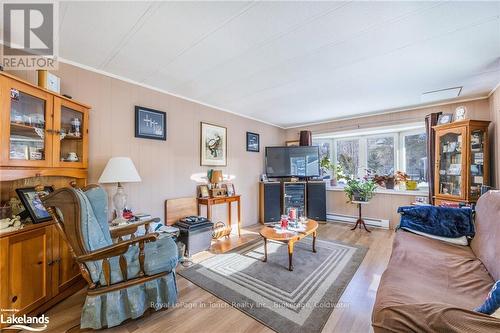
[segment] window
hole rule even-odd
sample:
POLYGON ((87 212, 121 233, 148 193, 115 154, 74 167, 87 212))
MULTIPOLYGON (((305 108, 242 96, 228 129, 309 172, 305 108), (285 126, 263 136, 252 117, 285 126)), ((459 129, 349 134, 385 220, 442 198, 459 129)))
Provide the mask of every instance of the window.
POLYGON ((403 159, 403 168, 412 179, 421 182, 427 181, 427 159, 426 144, 427 142, 426 133, 416 133, 414 134, 403 134, 403 145, 402 149, 403 159))
MULTIPOLYGON (((350 133, 343 137, 336 135, 328 138, 328 135, 323 135, 319 138, 313 138, 313 143, 320 147, 320 157, 328 154, 333 162, 341 166, 347 174, 363 177, 369 169, 371 173, 381 175, 392 174, 396 171, 405 171, 411 179, 417 180, 422 187, 427 180, 426 151, 426 136, 424 128, 420 127, 416 129, 395 131, 385 130, 371 130, 377 134, 350 133)), ((325 178, 330 174, 324 174, 325 178)))
POLYGON ((367 150, 367 168, 372 172, 379 175, 383 175, 395 172, 395 161, 394 136, 383 136, 372 138, 368 137, 366 140, 367 150))
POLYGON ((336 157, 333 161, 338 163, 342 168, 346 174, 350 175, 354 175, 358 174, 359 164, 359 140, 355 139, 350 139, 348 140, 336 140, 336 157))

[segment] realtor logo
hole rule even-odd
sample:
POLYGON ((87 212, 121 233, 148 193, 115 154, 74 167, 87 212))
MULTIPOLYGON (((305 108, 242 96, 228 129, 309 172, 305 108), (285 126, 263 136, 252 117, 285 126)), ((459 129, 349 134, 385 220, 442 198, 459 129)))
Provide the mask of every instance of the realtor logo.
POLYGON ((56 69, 56 43, 57 39, 56 32, 59 30, 55 27, 57 10, 57 3, 3 3, 3 43, 2 65, 7 69, 14 69, 18 70, 27 69, 56 69))

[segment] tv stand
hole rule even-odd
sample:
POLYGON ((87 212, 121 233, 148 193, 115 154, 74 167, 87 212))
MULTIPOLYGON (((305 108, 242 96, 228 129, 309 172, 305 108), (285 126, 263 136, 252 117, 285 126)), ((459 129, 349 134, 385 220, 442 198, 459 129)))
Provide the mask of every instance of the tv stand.
POLYGON ((292 207, 297 209, 297 216, 304 216, 321 221, 326 221, 326 185, 324 181, 309 181, 303 180, 295 181, 281 179, 280 181, 260 182, 259 218, 262 224, 278 222, 282 214, 287 215, 292 207))

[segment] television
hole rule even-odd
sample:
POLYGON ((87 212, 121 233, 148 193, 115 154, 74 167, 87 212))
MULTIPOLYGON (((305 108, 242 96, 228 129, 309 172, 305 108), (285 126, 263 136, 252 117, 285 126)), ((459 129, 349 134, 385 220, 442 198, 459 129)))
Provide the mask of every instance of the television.
POLYGON ((291 146, 289 147, 266 147, 266 173, 268 177, 273 178, 296 177, 316 177, 320 176, 319 159, 319 146, 291 146))

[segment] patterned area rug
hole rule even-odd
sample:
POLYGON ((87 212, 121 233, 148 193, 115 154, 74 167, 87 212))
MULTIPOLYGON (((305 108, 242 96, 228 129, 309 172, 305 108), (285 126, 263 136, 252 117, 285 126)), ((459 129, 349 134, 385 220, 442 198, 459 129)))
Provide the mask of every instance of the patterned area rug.
POLYGON ((217 255, 180 272, 180 275, 225 301, 279 333, 307 332, 312 333, 321 331, 335 307, 346 307, 350 305, 338 303, 339 298, 361 263, 367 251, 367 248, 330 241, 316 240, 317 253, 312 253, 312 239, 307 238, 295 243, 293 258, 294 271, 288 271, 288 254, 286 245, 278 242, 268 241, 268 262, 262 262, 264 255, 263 241, 257 241, 228 253, 217 255))

